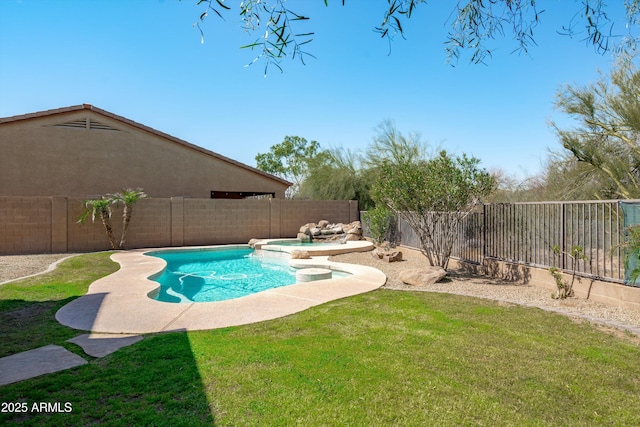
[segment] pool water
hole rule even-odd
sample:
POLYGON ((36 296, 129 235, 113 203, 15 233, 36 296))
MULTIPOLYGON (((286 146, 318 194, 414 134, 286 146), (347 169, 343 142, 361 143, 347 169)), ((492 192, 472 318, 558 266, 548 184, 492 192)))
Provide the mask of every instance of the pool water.
POLYGON ((148 254, 166 260, 167 266, 159 276, 151 278, 160 284, 160 289, 154 299, 165 302, 181 303, 222 301, 241 297, 269 289, 296 284, 296 269, 289 267, 287 259, 283 259, 253 256, 254 249, 239 249, 211 250, 189 250, 152 252, 148 254))

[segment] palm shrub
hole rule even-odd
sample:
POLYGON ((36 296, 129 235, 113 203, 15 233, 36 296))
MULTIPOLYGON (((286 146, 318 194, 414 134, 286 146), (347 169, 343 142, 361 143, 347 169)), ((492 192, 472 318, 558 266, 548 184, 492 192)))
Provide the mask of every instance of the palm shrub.
POLYGON ((111 206, 113 202, 109 197, 102 196, 98 199, 90 199, 85 201, 84 204, 85 209, 78 219, 78 223, 83 224, 90 215, 93 222, 95 222, 96 217, 99 217, 104 227, 108 239, 112 249, 119 249, 115 239, 111 222, 112 210, 111 206))
POLYGON ((146 193, 141 189, 123 189, 123 192, 108 195, 109 199, 115 204, 120 204, 121 202, 124 206, 123 212, 122 233, 118 248, 122 249, 125 243, 128 229, 132 214, 134 204, 141 199, 148 197, 146 193))
POLYGON ((78 219, 78 223, 83 224, 90 215, 94 223, 97 216, 100 217, 112 249, 123 249, 126 239, 128 229, 132 215, 134 204, 140 199, 148 197, 146 193, 141 189, 123 189, 122 192, 108 194, 97 199, 89 199, 84 202, 85 210, 78 219), (124 204, 123 214, 122 233, 118 244, 114 235, 111 221, 112 211, 112 205, 118 205, 124 204))

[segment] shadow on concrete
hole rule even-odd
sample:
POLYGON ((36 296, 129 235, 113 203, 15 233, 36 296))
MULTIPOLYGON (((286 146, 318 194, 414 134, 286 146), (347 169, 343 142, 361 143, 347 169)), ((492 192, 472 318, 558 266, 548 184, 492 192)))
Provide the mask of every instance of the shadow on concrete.
POLYGON ((528 284, 531 279, 531 269, 527 266, 520 264, 502 263, 489 259, 485 259, 485 265, 483 266, 485 271, 488 276, 500 279, 509 282, 515 282, 523 284, 528 284))
POLYGON ((63 325, 76 329, 86 331, 91 331, 103 303, 107 295, 106 293, 90 293, 75 299, 62 307, 55 314, 55 319, 63 325))

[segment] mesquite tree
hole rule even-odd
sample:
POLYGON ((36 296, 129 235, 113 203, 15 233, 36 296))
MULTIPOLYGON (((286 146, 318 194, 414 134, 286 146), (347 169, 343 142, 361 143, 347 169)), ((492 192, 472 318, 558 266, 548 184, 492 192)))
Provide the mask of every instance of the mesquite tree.
POLYGON ((479 160, 473 157, 469 158, 464 154, 460 157, 452 157, 444 150, 432 159, 408 161, 401 163, 384 162, 380 167, 380 176, 373 185, 372 194, 375 201, 388 207, 407 223, 419 239, 420 249, 431 265, 446 268, 456 239, 458 226, 465 216, 470 214, 478 204, 482 203, 482 198, 490 194, 495 186, 494 178, 486 171, 479 167, 479 160))

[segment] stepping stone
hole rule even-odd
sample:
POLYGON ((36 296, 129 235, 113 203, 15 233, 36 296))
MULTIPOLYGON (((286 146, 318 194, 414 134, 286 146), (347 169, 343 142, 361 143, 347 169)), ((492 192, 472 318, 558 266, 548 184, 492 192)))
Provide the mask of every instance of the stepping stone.
POLYGON ((94 334, 84 334, 68 340, 67 342, 73 343, 81 347, 84 351, 87 354, 94 357, 103 357, 116 351, 123 347, 131 345, 143 339, 142 335, 120 334, 102 334, 96 333, 94 334))
POLYGON ((60 371, 82 365, 87 364, 86 360, 60 346, 54 345, 48 345, 43 347, 1 358, 0 359, 0 385, 4 385, 16 382, 46 374, 60 371))

